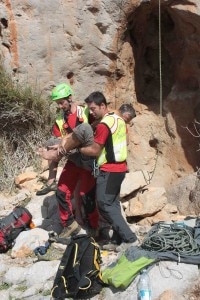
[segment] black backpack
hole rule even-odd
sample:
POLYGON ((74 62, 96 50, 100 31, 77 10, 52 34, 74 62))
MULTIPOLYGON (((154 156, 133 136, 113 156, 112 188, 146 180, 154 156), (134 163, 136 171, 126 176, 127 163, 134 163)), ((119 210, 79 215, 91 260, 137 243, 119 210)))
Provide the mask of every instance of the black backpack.
POLYGON ((30 228, 30 224, 32 223, 32 216, 31 214, 26 208, 22 207, 15 207, 13 211, 7 216, 1 219, 0 220, 0 253, 4 253, 10 249, 13 245, 15 239, 16 239, 20 232, 30 228))
POLYGON ((87 299, 101 292, 103 286, 107 286, 102 280, 100 268, 100 265, 102 261, 99 247, 93 238, 85 234, 73 237, 70 243, 67 247, 64 253, 55 278, 52 290, 52 296, 56 299, 63 299, 67 298, 78 299, 87 299))

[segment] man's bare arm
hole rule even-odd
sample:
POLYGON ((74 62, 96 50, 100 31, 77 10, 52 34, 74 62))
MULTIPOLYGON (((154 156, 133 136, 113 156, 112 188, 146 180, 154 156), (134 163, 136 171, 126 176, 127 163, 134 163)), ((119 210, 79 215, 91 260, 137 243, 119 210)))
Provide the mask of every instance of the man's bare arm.
POLYGON ((79 148, 79 151, 83 154, 88 156, 92 156, 97 157, 99 156, 103 148, 103 145, 98 144, 94 142, 92 142, 94 143, 88 146, 79 148))

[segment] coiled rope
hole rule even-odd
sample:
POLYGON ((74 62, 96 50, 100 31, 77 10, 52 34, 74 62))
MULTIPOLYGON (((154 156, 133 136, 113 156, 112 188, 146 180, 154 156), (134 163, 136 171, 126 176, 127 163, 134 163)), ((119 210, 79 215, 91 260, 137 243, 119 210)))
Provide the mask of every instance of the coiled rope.
POLYGON ((187 226, 185 227, 172 224, 173 225, 167 225, 157 224, 152 228, 144 239, 141 246, 143 249, 152 251, 165 252, 165 251, 174 253, 180 255, 200 255, 200 247, 194 239, 194 229, 187 226))

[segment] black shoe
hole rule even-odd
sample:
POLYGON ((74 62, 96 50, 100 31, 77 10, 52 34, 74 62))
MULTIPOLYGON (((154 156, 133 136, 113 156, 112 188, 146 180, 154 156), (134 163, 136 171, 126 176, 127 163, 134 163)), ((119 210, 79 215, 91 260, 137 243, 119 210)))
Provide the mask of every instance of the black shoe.
POLYGON ((36 194, 36 195, 40 196, 38 195, 44 195, 52 191, 56 191, 57 189, 57 185, 55 179, 52 183, 52 184, 49 185, 47 184, 42 187, 41 190, 37 191, 36 194))

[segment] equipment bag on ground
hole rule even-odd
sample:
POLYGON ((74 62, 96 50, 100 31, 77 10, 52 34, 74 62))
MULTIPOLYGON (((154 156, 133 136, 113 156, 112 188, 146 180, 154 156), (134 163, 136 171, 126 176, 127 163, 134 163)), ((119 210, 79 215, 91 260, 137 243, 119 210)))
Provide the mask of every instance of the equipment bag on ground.
POLYGON ((100 250, 98 245, 93 238, 85 234, 73 237, 70 243, 67 247, 64 253, 55 278, 52 290, 52 296, 56 299, 63 299, 67 298, 80 299, 87 299, 99 293, 105 285, 102 280, 100 268, 101 261, 101 257, 100 250))
POLYGON ((29 227, 32 221, 32 216, 31 214, 26 208, 22 207, 15 207, 13 211, 7 216, 1 219, 0 220, 0 253, 3 253, 10 249, 13 245, 14 240, 15 240, 20 233, 21 232, 25 230, 31 228, 29 227))
POLYGON ((115 288, 126 289, 141 271, 142 270, 149 267, 153 265, 157 262, 155 258, 151 258, 147 255, 146 255, 145 251, 138 247, 133 247, 133 246, 129 248, 131 249, 127 249, 125 253, 123 253, 117 261, 109 266, 103 270, 102 275, 103 281, 108 284, 115 287, 115 288))

